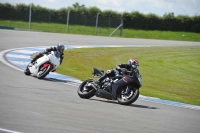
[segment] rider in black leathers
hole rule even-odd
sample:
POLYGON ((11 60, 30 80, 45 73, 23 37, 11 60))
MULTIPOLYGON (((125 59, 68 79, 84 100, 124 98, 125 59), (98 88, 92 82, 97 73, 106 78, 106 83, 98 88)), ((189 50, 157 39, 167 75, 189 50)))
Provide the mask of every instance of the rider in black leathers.
MULTIPOLYGON (((124 73, 125 74, 131 76, 133 75, 133 70, 139 66, 139 63, 137 59, 133 58, 131 58, 128 62, 127 64, 120 64, 116 66, 116 70, 117 70, 124 73)), ((100 78, 99 79, 97 82, 98 85, 101 86, 101 82, 108 77, 112 77, 116 75, 113 75, 114 71, 112 68, 111 70, 107 70, 107 72, 100 78)))

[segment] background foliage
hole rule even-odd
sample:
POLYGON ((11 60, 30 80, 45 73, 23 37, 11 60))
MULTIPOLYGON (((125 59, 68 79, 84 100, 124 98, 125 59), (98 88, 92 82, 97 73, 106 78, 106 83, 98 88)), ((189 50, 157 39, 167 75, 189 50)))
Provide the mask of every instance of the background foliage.
MULTIPOLYGON (((76 3, 72 5, 72 6, 64 8, 58 9, 60 10, 51 9, 32 4, 32 12, 33 20, 31 21, 38 22, 46 22, 50 21, 53 23, 59 23, 66 24, 66 19, 67 13, 70 9, 70 14, 76 16, 78 20, 79 18, 82 19, 79 15, 84 15, 89 18, 94 19, 98 13, 100 13, 100 17, 123 18, 124 26, 123 28, 128 29, 132 29, 153 30, 178 31, 195 32, 200 33, 200 15, 190 16, 182 15, 174 16, 174 13, 167 13, 162 16, 158 16, 155 14, 149 13, 151 14, 143 14, 137 11, 133 12, 125 12, 121 13, 110 10, 106 10, 102 11, 97 7, 85 7, 85 5, 81 5, 78 3, 76 3)), ((28 21, 29 19, 29 13, 30 5, 20 4, 14 5, 7 3, 0 3, 0 20, 7 20, 28 21)), ((87 21, 89 27, 90 26, 95 24, 93 23, 89 24, 87 21)), ((84 25, 84 23, 80 23, 80 25, 84 25)), ((104 20, 107 21, 107 19, 104 20)))

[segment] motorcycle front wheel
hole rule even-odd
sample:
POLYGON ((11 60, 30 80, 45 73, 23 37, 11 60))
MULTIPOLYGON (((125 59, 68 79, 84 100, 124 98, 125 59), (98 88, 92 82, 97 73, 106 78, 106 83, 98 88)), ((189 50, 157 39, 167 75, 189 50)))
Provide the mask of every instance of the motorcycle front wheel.
POLYGON ((78 88, 77 92, 80 97, 83 98, 88 99, 94 96, 96 91, 92 86, 89 86, 90 83, 94 82, 94 80, 90 79, 87 80, 81 83, 79 87, 78 88))
POLYGON ((139 95, 139 89, 133 88, 132 87, 128 93, 124 93, 125 90, 123 89, 120 90, 117 96, 118 103, 122 104, 123 105, 129 105, 136 101, 138 99, 139 95))
POLYGON ((48 67, 44 69, 39 71, 37 75, 38 80, 39 79, 43 79, 46 75, 48 75, 51 70, 51 66, 49 65, 48 67))

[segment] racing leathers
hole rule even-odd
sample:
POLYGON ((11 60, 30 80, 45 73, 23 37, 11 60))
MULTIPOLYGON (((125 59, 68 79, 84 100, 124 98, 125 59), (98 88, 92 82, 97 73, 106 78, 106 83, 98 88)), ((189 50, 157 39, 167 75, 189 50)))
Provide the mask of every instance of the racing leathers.
MULTIPOLYGON (((133 69, 130 65, 126 64, 120 64, 116 66, 116 70, 117 70, 124 73, 124 74, 132 76, 132 69, 133 69)), ((111 74, 115 72, 114 71, 112 68, 111 70, 107 70, 107 72, 100 78, 98 79, 100 80, 98 80, 100 84, 104 79, 108 77, 114 76, 116 75, 111 74)))

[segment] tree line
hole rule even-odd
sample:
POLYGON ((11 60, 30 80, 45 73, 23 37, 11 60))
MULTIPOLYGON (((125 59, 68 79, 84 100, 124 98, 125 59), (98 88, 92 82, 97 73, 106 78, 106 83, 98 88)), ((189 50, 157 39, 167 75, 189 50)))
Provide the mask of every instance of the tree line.
MULTIPOLYGON (((58 10, 47 8, 37 5, 32 4, 32 20, 35 22, 47 22, 50 18, 52 23, 61 23, 65 24, 68 11, 70 10, 70 14, 77 14, 96 17, 99 12, 99 17, 104 17, 119 18, 123 19, 123 28, 130 29, 155 30, 174 31, 178 31, 195 32, 200 33, 200 15, 190 16, 185 15, 181 15, 175 16, 174 13, 167 13, 162 16, 159 16, 155 14, 149 13, 151 14, 144 14, 137 11, 120 13, 112 10, 103 10, 103 11, 97 7, 93 6, 94 7, 85 7, 85 5, 81 5, 78 3, 73 4, 73 5, 66 8, 62 8, 58 10)), ((29 13, 30 5, 23 4, 19 4, 13 5, 9 3, 0 3, 0 20, 9 20, 28 21, 29 19, 29 13)))

